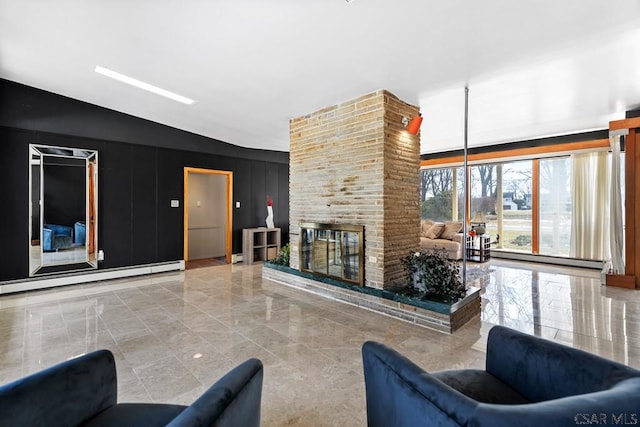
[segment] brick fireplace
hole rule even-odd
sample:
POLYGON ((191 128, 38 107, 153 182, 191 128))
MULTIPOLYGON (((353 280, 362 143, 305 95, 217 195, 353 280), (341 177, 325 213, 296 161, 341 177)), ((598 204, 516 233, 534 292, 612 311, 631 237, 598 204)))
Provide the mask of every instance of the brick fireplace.
POLYGON ((402 116, 411 118, 418 114, 418 107, 408 104, 386 90, 378 91, 290 120, 290 221, 291 267, 300 269, 300 254, 299 250, 300 224, 305 222, 322 223, 353 224, 364 226, 364 264, 365 286, 388 290, 405 282, 400 258, 419 246, 419 231, 420 223, 419 194, 420 138, 407 133, 402 124, 402 116))

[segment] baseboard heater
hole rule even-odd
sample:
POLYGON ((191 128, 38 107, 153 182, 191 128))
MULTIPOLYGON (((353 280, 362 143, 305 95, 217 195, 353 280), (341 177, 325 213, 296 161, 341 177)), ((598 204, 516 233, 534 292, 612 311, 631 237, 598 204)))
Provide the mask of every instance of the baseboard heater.
POLYGON ((168 262, 102 270, 86 271, 79 273, 70 273, 38 278, 40 277, 10 281, 0 282, 0 295, 4 294, 56 287, 84 283, 100 281, 127 277, 131 277, 173 271, 185 270, 185 264, 183 260, 168 262))
POLYGON ((518 261, 524 261, 529 262, 549 264, 567 267, 587 268, 600 270, 603 266, 603 261, 561 257, 557 257, 537 254, 529 254, 498 250, 491 248, 491 257, 518 261))

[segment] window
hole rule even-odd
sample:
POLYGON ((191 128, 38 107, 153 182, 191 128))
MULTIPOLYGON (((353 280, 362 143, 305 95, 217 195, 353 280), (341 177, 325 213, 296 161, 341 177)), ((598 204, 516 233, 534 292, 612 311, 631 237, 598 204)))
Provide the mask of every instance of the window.
POLYGON ((444 168, 442 169, 423 169, 421 173, 421 213, 422 219, 428 219, 441 222, 452 220, 453 206, 453 185, 454 181, 453 176, 455 168, 444 168))
POLYGON ((539 232, 540 239, 539 244, 539 253, 544 255, 561 256, 569 256, 570 250, 572 200, 571 187, 571 161, 569 157, 564 158, 544 159, 540 160, 539 232))
MULTIPOLYGON (((589 252, 581 256, 574 254, 576 247, 588 246, 596 240, 606 247, 608 238, 604 232, 602 238, 596 239, 593 226, 579 224, 574 220, 576 213, 582 219, 586 208, 591 213, 591 209, 578 199, 574 200, 575 194, 597 194, 600 200, 608 200, 607 193, 609 189, 600 178, 581 187, 576 187, 576 171, 591 177, 592 173, 575 161, 587 152, 583 147, 575 147, 576 156, 568 154, 574 151, 564 151, 556 157, 537 158, 533 152, 532 159, 481 163, 476 158, 470 166, 467 185, 470 205, 467 217, 472 223, 479 220, 485 223, 486 233, 490 234, 493 247, 507 251, 529 253, 558 257, 574 257, 588 259, 599 259, 607 256, 607 251, 589 252)), ((446 158, 455 166, 439 167, 432 161, 433 166, 422 170, 421 218, 435 221, 462 220, 465 206, 464 169, 458 162, 459 158, 446 158)), ((606 154, 606 147, 602 145, 593 148, 590 152, 603 163, 610 163, 612 156, 606 154)), ((607 229, 602 220, 597 223, 607 229)), ((624 166, 624 153, 622 153, 622 166, 624 166)), ((624 167, 620 174, 624 178, 624 167)), ((622 191, 624 204, 624 187, 622 191)))
POLYGON ((500 239, 504 249, 532 253, 532 206, 533 202, 532 197, 533 184, 532 177, 532 160, 525 161, 511 162, 502 164, 502 193, 501 197, 502 209, 502 234, 500 239))

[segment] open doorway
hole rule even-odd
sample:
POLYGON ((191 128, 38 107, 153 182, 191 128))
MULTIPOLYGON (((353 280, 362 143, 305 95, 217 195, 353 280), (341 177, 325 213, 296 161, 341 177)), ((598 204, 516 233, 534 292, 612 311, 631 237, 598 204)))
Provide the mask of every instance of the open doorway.
POLYGON ((215 265, 231 262, 232 246, 232 215, 233 183, 232 172, 224 171, 185 167, 184 172, 184 260, 187 268, 215 265))

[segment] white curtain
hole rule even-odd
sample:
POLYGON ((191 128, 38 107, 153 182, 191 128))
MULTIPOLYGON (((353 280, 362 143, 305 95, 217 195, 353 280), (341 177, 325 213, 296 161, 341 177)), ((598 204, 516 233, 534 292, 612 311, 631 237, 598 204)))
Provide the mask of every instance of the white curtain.
POLYGON ((609 241, 609 210, 610 170, 607 152, 597 152, 593 153, 579 154, 572 155, 572 199, 573 203, 570 256, 583 259, 600 260, 605 260, 610 258, 609 241))
POLYGON ((610 216, 610 249, 612 272, 614 274, 624 274, 625 270, 624 257, 624 247, 623 216, 621 186, 620 165, 620 144, 621 136, 629 132, 625 128, 622 132, 618 131, 610 133, 610 143, 612 151, 611 172, 611 193, 610 216))

